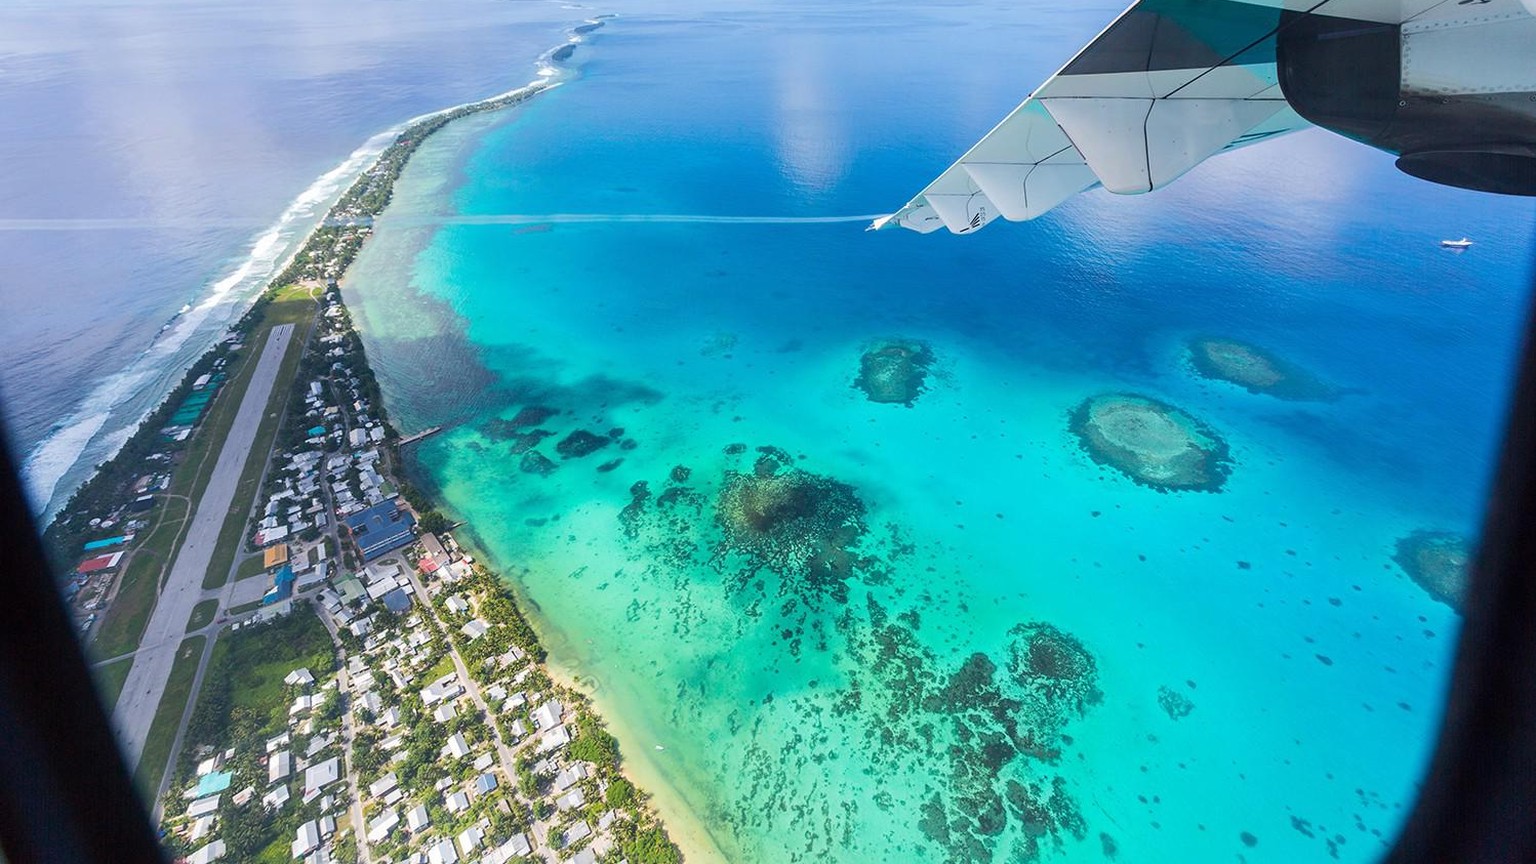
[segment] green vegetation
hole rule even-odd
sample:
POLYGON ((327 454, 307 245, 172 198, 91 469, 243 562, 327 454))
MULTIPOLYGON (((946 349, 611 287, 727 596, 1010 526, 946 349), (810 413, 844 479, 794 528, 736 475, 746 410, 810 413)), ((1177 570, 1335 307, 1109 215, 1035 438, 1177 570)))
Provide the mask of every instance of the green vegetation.
POLYGON ((235 577, 236 581, 260 574, 265 571, 264 558, 261 554, 255 554, 241 560, 236 570, 235 577))
POLYGON ((170 497, 158 510, 155 526, 142 541, 135 546, 121 575, 116 597, 104 614, 93 641, 94 654, 104 659, 118 656, 136 649, 158 595, 160 579, 174 552, 188 516, 188 505, 184 499, 170 497))
POLYGON ((254 625, 227 635, 216 642, 196 710, 187 729, 188 740, 202 743, 253 740, 276 734, 286 720, 285 676, 296 668, 307 667, 319 679, 335 670, 334 649, 322 622, 304 606, 296 606, 292 613, 265 624, 254 625))
POLYGON ((589 712, 583 712, 579 717, 576 724, 576 733, 569 746, 569 753, 573 759, 594 763, 600 767, 616 767, 619 763, 619 751, 616 739, 602 727, 596 717, 589 712))
POLYGON ((171 755, 172 746, 190 696, 197 668, 200 663, 206 640, 202 635, 184 639, 178 651, 166 687, 145 741, 135 776, 141 792, 152 798, 158 790, 171 755))
POLYGON ((133 663, 133 658, 129 657, 98 666, 93 668, 93 675, 103 707, 109 711, 113 708, 120 694, 133 663))
POLYGON ((635 788, 631 782, 621 777, 611 782, 605 794, 605 803, 611 808, 620 809, 627 808, 635 799, 635 788))
POLYGON ((191 613, 187 628, 188 632, 198 630, 211 623, 218 609, 219 600, 215 599, 209 599, 198 602, 191 613))

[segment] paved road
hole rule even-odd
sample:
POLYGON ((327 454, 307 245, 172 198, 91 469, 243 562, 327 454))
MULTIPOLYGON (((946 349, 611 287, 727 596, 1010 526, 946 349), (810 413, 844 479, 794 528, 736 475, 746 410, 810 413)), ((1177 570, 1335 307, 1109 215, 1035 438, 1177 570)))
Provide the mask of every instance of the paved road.
POLYGON ((193 608, 203 594, 203 579, 208 570, 226 516, 232 504, 243 468, 248 460, 294 327, 286 324, 272 328, 208 484, 143 635, 140 648, 113 713, 120 744, 128 762, 136 767, 193 608))

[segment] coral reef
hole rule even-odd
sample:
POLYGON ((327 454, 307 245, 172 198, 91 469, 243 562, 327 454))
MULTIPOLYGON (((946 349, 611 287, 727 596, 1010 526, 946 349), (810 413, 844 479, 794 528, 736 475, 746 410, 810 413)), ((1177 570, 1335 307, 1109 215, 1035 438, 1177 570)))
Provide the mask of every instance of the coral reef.
POLYGON ((599 435, 583 429, 579 429, 572 432, 556 444, 556 452, 563 458, 580 458, 591 454, 609 445, 613 441, 608 437, 599 435))
POLYGON ((1164 685, 1159 687, 1157 699, 1159 705, 1171 719, 1177 720, 1189 715, 1194 709, 1194 703, 1184 694, 1168 686, 1164 685))
POLYGON ((1071 413, 1069 425, 1090 457, 1097 463, 1118 469, 1137 483, 1160 490, 1218 491, 1230 472, 1229 450, 1224 440, 1210 427, 1179 409, 1148 397, 1132 394, 1108 394, 1088 398, 1071 413))
POLYGON ((1253 392, 1288 400, 1329 400, 1337 397, 1336 391, 1310 373, 1257 346, 1233 339, 1217 338, 1196 338, 1189 342, 1191 362, 1196 372, 1203 377, 1230 382, 1253 392))
POLYGON ((880 403, 903 404, 910 408, 923 391, 929 371, 935 359, 932 350, 923 342, 912 340, 892 340, 877 343, 864 352, 860 360, 860 373, 853 383, 854 387, 864 392, 869 401, 880 403))
POLYGON ((1419 530, 1399 539, 1393 559, 1411 579, 1419 585, 1434 599, 1461 613, 1468 585, 1471 548, 1466 538, 1454 533, 1419 530))
MULTIPOLYGON (((848 576, 854 560, 849 548, 865 532, 864 507, 852 487, 834 479, 780 464, 776 454, 763 454, 750 473, 726 471, 716 499, 715 517, 722 534, 723 551, 737 553, 783 577, 786 590, 804 578, 811 584, 838 585, 848 576)), ((846 589, 833 589, 836 596, 845 596, 846 589)))

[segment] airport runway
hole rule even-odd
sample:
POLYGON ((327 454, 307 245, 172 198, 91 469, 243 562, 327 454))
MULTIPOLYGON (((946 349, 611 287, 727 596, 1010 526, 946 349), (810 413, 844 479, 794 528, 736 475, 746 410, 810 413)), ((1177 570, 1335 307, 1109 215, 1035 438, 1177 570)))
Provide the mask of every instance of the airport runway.
POLYGON ((194 607, 203 594, 203 579, 208 570, 225 517, 230 508, 275 383, 294 328, 290 323, 272 328, 228 436, 223 445, 210 480, 204 492, 140 642, 143 647, 133 663, 113 713, 121 748, 130 766, 136 767, 194 607))

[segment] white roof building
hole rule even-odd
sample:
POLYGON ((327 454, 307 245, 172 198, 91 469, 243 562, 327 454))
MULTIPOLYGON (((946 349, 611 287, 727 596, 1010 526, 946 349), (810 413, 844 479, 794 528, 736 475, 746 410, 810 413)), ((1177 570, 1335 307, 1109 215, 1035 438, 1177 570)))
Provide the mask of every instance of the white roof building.
POLYGON ((313 820, 302 824, 297 830, 295 839, 291 845, 292 858, 302 858, 319 846, 320 838, 317 823, 313 820))
POLYGON ((484 833, 478 826, 470 826, 458 834, 457 841, 460 852, 465 856, 469 855, 483 843, 484 833))
POLYGON ((189 807, 187 812, 190 817, 195 819, 202 816, 210 815, 216 813, 220 802, 221 795, 217 794, 194 801, 189 807))
POLYGON ((225 842, 220 839, 216 839, 197 850, 187 857, 188 864, 208 864, 223 857, 226 851, 225 842))
POLYGON ((563 811, 570 810, 580 806, 585 802, 585 796, 584 792, 580 787, 572 790, 568 793, 556 799, 556 805, 558 810, 563 811))
POLYGON ((418 805, 407 813, 406 819, 409 829, 413 832, 418 832, 428 827, 431 823, 427 808, 423 805, 418 805))
POLYGON ((539 729, 547 729, 560 725, 565 707, 557 700, 551 699, 532 712, 532 718, 539 729))
POLYGON ((292 796, 286 783, 272 788, 263 798, 263 803, 268 809, 275 810, 280 809, 292 796))
POLYGON ((304 785, 304 796, 306 800, 310 799, 326 786, 339 779, 339 760, 336 756, 309 767, 305 772, 304 785))
POLYGON ((489 629, 489 625, 484 621, 480 619, 473 619, 461 627, 461 631, 471 642, 483 636, 489 629))
POLYGON ((384 775, 369 785, 369 792, 371 797, 380 798, 386 795, 397 786, 398 780, 395 773, 391 772, 384 775))
POLYGON ((291 752, 287 750, 282 750, 272 755, 269 759, 268 767, 269 771, 269 783, 275 783, 289 776, 293 770, 293 758, 291 752))
POLYGON ((367 829, 367 838, 369 843, 378 843, 384 840, 389 834, 401 821, 398 810, 390 808, 370 822, 367 829))
POLYGON ((537 747, 538 752, 548 752, 569 743, 571 739, 569 732, 564 725, 559 725, 545 734, 537 747))
POLYGON ((591 835, 591 829, 584 821, 577 823, 565 832, 563 836, 563 845, 568 846, 591 835))
POLYGON ((447 810, 451 813, 457 813, 469 809, 470 803, 467 794, 461 791, 456 791, 447 795, 445 799, 445 805, 447 810))
POLYGON ((306 687, 312 685, 315 680, 311 672, 306 668, 301 668, 291 671, 284 679, 285 684, 292 686, 301 686, 306 687))
POLYGON ((469 755, 472 751, 462 733, 456 732, 448 741, 444 746, 443 753, 456 758, 462 758, 469 755))
POLYGON ((431 847, 427 854, 428 864, 456 864, 459 859, 453 841, 449 839, 444 839, 431 847))

